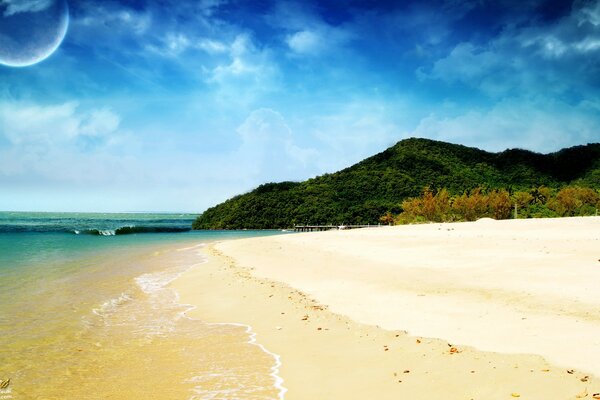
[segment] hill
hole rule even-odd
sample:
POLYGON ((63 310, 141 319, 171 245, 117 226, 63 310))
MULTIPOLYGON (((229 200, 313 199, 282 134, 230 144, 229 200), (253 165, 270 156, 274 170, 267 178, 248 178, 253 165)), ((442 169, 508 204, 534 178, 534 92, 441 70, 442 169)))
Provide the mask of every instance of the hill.
POLYGON ((193 224, 193 229, 254 229, 287 228, 300 224, 376 224, 381 216, 387 212, 396 213, 401 211, 400 204, 405 198, 419 196, 426 186, 432 189, 445 188, 452 194, 458 194, 477 187, 525 190, 543 185, 553 188, 574 184, 600 189, 600 143, 563 149, 555 153, 541 154, 519 149, 512 149, 497 153, 493 153, 470 147, 425 139, 410 138, 402 141, 382 152, 338 172, 324 175, 302 182, 267 183, 248 193, 236 196, 205 211, 193 224))

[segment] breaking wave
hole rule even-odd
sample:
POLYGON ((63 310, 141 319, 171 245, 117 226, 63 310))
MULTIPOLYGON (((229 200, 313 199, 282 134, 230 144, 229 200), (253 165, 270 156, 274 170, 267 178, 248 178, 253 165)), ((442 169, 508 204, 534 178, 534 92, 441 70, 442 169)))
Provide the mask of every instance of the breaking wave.
POLYGON ((105 236, 124 235, 128 234, 145 233, 169 233, 186 232, 191 230, 191 228, 183 227, 145 226, 125 226, 113 230, 109 229, 104 230, 100 229, 74 230, 72 231, 76 234, 84 234, 105 236))

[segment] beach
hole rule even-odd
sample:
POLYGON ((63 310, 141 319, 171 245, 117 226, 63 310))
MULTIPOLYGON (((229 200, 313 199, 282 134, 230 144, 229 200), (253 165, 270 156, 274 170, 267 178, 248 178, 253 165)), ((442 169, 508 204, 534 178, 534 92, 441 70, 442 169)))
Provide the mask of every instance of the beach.
POLYGON ((234 323, 248 325, 256 341, 273 356, 273 385, 280 385, 279 397, 289 399, 365 398, 458 399, 562 399, 593 398, 600 390, 600 281, 600 217, 496 221, 484 220, 469 223, 431 224, 310 233, 223 241, 208 246, 202 251, 208 261, 187 271, 171 285, 179 293, 179 301, 192 307, 186 315, 210 323, 234 323))
POLYGON ((281 233, 262 231, 190 231, 190 215, 156 214, 47 213, 0 213, 0 399, 189 399, 276 398, 279 392, 272 379, 273 356, 258 346, 251 345, 246 326, 209 324, 183 316, 190 306, 179 304, 177 293, 168 287, 169 283, 186 270, 204 265, 204 257, 197 251, 212 241, 281 233))

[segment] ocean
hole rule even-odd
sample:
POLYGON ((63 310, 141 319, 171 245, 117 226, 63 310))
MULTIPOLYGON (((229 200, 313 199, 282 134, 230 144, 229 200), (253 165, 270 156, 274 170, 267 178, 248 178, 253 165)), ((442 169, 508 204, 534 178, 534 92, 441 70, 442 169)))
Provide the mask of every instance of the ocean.
POLYGON ((189 268, 201 268, 204 260, 199 250, 211 241, 275 234, 279 231, 191 231, 190 226, 195 216, 187 214, 139 214, 37 213, 1 212, 0 218, 0 381, 9 383, 0 387, 0 399, 275 399, 283 397, 274 372, 275 357, 253 343, 253 336, 248 327, 231 324, 211 324, 188 318, 185 313, 191 306, 179 303, 177 294, 168 284, 189 268))

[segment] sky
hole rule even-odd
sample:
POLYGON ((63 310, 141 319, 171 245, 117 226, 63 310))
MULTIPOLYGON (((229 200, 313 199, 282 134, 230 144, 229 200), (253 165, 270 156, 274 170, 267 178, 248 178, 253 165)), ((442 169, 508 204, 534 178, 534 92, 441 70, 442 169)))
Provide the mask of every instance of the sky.
MULTIPOLYGON (((265 182, 305 179, 344 168, 409 137, 431 138, 496 151, 517 147, 544 153, 575 145, 600 141, 600 1, 479 0, 399 1, 289 1, 163 0, 157 1, 69 0, 69 27, 59 48, 45 60, 27 67, 0 66, 0 210, 55 211, 153 211, 198 212, 265 182)), ((0 14, 20 12, 15 4, 29 4, 32 14, 50 0, 0 0, 0 14)))

